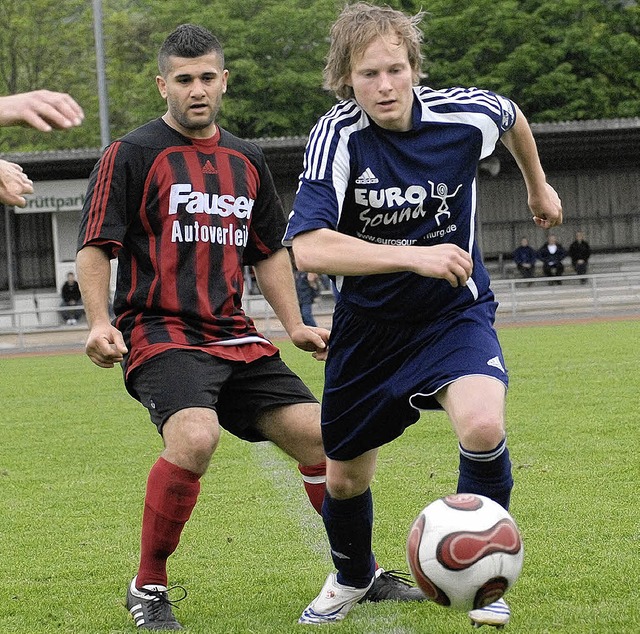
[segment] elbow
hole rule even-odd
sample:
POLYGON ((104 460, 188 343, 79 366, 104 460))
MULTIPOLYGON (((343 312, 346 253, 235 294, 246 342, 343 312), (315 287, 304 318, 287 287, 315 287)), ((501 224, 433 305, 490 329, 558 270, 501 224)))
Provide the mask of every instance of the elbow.
POLYGON ((295 266, 297 270, 302 271, 308 271, 312 270, 309 267, 312 259, 307 256, 305 249, 300 247, 296 248, 295 242, 292 246, 292 250, 295 266))
POLYGON ((314 245, 314 241, 309 234, 302 234, 292 240, 292 251, 296 268, 300 271, 313 272, 322 272, 317 269, 321 264, 318 259, 317 254, 317 250, 314 245))

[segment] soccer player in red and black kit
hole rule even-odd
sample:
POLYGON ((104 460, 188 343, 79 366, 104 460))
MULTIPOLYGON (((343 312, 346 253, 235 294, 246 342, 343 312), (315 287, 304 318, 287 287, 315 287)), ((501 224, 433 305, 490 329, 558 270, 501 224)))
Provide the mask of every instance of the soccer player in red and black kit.
MULTIPOLYGON (((173 615, 167 592, 167 558, 174 552, 199 495, 200 482, 218 443, 221 427, 250 442, 270 440, 298 462, 311 503, 319 513, 323 499, 325 467, 320 428, 319 404, 304 384, 282 361, 276 347, 258 332, 242 308, 243 265, 252 264, 261 290, 296 346, 324 359, 329 333, 324 329, 305 326, 301 320, 289 256, 282 244, 286 220, 261 149, 234 136, 214 123, 229 77, 220 43, 206 28, 183 24, 167 37, 159 52, 157 86, 169 109, 163 117, 150 122, 111 144, 92 173, 80 228, 77 269, 90 330, 85 353, 101 368, 122 363, 126 387, 148 410, 163 439, 164 449, 149 473, 143 514, 140 565, 127 591, 127 606, 140 629, 183 629, 173 615), (110 258, 119 258, 113 324, 109 316, 110 258)), ((368 600, 417 599, 416 590, 385 572, 368 600)))

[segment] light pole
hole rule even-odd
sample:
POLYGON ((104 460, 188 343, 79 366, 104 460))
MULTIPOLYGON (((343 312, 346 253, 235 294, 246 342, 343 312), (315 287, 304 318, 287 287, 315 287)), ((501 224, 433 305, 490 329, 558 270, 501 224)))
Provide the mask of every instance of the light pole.
POLYGON ((101 141, 101 149, 104 149, 110 142, 108 95, 106 78, 102 26, 102 0, 93 0, 93 12, 94 32, 98 88, 101 141))

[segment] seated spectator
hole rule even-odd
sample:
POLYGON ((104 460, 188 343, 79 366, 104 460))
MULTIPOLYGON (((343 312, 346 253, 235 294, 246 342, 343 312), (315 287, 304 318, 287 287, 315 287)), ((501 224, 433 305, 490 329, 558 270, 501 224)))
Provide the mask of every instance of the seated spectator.
MULTIPOLYGON (((66 307, 73 306, 79 306, 82 304, 80 288, 73 272, 69 272, 67 275, 67 280, 63 285, 61 290, 62 306, 66 307)), ((75 325, 78 319, 82 318, 83 310, 74 310, 62 311, 62 317, 67 325, 75 325)))
MULTIPOLYGON (((588 261, 591 254, 590 244, 584 239, 584 234, 581 230, 575 233, 575 239, 569 248, 569 255, 571 259, 572 265, 577 275, 584 275, 587 273, 588 265, 588 261)), ((584 284, 588 281, 582 278, 581 283, 584 284)))
POLYGON ((520 245, 513 253, 513 259, 522 278, 532 278, 534 274, 537 257, 535 250, 530 246, 527 237, 522 237, 520 245))
MULTIPOLYGON (((547 243, 542 246, 538 252, 538 258, 542 261, 543 267, 543 273, 545 277, 559 277, 563 275, 564 267, 562 261, 567 255, 561 244, 557 242, 557 238, 554 234, 549 234, 547 243)), ((550 281, 549 284, 562 284, 560 280, 555 281, 550 281)))

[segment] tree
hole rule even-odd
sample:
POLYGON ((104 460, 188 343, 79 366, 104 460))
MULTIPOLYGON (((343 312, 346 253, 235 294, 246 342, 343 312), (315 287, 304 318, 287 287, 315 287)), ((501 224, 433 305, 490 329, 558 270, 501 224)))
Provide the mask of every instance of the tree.
POLYGON ((87 114, 87 125, 67 132, 47 135, 28 129, 7 128, 2 131, 0 147, 4 151, 17 148, 24 150, 82 147, 88 144, 95 146, 93 127, 98 123, 93 58, 93 40, 90 17, 85 0, 33 0, 26 2, 19 0, 0 0, 0 13, 3 17, 3 27, 0 31, 0 94, 10 94, 43 88, 69 92, 83 105, 87 114))
MULTIPOLYGON (((427 84, 435 88, 457 85, 485 87, 515 99, 532 122, 640 116, 640 9, 634 0, 429 0, 424 26, 427 84)), ((221 124, 238 135, 250 138, 307 135, 314 122, 334 103, 334 97, 321 88, 324 60, 328 47, 329 27, 343 6, 343 0, 183 0, 102 0, 111 134, 114 139, 165 111, 154 83, 157 50, 166 35, 180 23, 193 22, 209 27, 222 41, 231 78, 220 116, 221 124)), ((3 27, 0 31, 0 91, 4 94, 42 88, 71 92, 87 113, 84 125, 71 131, 47 135, 7 128, 0 135, 0 151, 99 147, 100 139, 92 3, 87 0, 0 0, 3 27)), ((416 14, 424 4, 419 0, 384 0, 392 6, 416 14)))
POLYGON ((456 1, 453 12, 451 0, 434 0, 431 5, 432 18, 427 26, 427 54, 431 56, 429 85, 476 85, 495 90, 513 98, 533 121, 550 121, 639 116, 640 70, 636 61, 640 58, 640 11, 635 3, 596 0, 505 0, 499 2, 487 0, 456 1))

